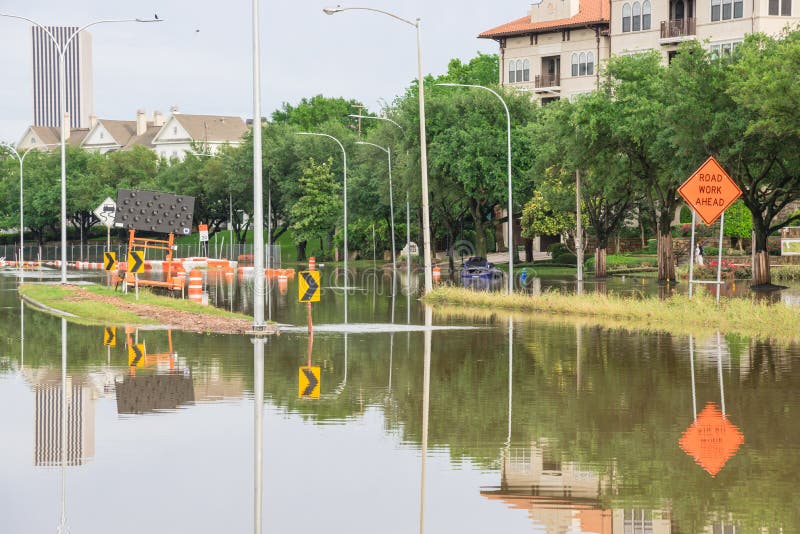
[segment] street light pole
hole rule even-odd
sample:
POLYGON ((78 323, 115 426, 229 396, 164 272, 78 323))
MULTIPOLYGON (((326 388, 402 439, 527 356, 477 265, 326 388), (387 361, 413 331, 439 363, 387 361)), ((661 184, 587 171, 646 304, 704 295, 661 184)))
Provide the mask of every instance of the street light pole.
POLYGON ((392 281, 393 285, 392 290, 393 297, 395 293, 395 279, 397 267, 396 262, 396 254, 395 235, 394 218, 393 197, 392 174, 392 170, 391 149, 388 147, 385 148, 376 144, 369 142, 359 141, 355 144, 372 146, 381 150, 387 154, 388 162, 389 193, 390 201, 390 214, 391 232, 392 258, 393 276, 392 281))
POLYGON ((341 149, 343 154, 343 188, 344 232, 343 236, 344 240, 344 293, 345 297, 344 308, 344 323, 348 324, 348 258, 349 252, 348 248, 347 211, 347 162, 346 151, 342 143, 336 138, 328 134, 309 132, 295 132, 299 135, 325 137, 331 139, 337 143, 341 149))
POLYGON ((263 210, 263 178, 262 141, 261 101, 260 76, 260 29, 259 0, 252 0, 252 37, 253 59, 253 154, 254 238, 254 311, 253 331, 260 332, 265 328, 264 315, 265 283, 263 225, 264 221, 263 210))
POLYGON ((512 177, 511 148, 511 122, 509 109, 505 101, 502 96, 492 89, 481 85, 448 83, 438 83, 437 86, 454 87, 464 87, 484 90, 489 92, 499 99, 505 110, 507 118, 507 173, 508 177, 507 184, 508 190, 507 194, 508 208, 508 223, 507 223, 509 275, 507 287, 507 291, 510 295, 513 292, 514 282, 513 260, 515 247, 514 248, 513 231, 512 177))
POLYGON ((76 36, 90 27, 105 23, 139 22, 137 23, 162 22, 164 19, 117 19, 96 21, 83 26, 71 34, 63 45, 55 37, 46 27, 31 19, 22 16, 0 13, 0 17, 12 18, 26 21, 38 27, 50 38, 59 56, 59 120, 61 133, 60 137, 61 145, 61 283, 65 285, 67 266, 66 241, 67 234, 66 229, 67 220, 66 207, 66 130, 69 126, 64 121, 66 104, 65 69, 65 55, 68 48, 76 36))
POLYGON ((406 19, 392 13, 378 9, 365 7, 337 7, 323 8, 324 13, 331 15, 342 11, 355 10, 371 11, 385 15, 412 26, 416 28, 417 46, 418 92, 420 123, 420 154, 423 228, 424 268, 425 292, 429 294, 432 290, 432 268, 428 182, 427 144, 425 120, 424 87, 422 60, 421 33, 421 20, 418 18, 413 21, 406 19))
MULTIPOLYGON (((16 149, 10 145, 4 145, 3 147, 18 160, 20 173, 20 198, 19 202, 20 208, 20 246, 19 259, 20 271, 22 274, 22 278, 24 278, 24 204, 23 181, 23 170, 25 157, 39 147, 33 147, 21 154, 16 149)), ((52 144, 45 144, 40 147, 46 147, 57 146, 52 144)))
MULTIPOLYGON (((410 243, 410 211, 409 192, 407 186, 406 193, 406 246, 407 256, 406 260, 407 288, 407 323, 410 324, 410 312, 411 308, 410 304, 411 282, 411 266, 410 243)), ((386 117, 357 115, 349 115, 352 117, 356 117, 362 119, 367 119, 382 120, 390 123, 397 127, 404 135, 405 132, 402 126, 395 121, 386 117)))

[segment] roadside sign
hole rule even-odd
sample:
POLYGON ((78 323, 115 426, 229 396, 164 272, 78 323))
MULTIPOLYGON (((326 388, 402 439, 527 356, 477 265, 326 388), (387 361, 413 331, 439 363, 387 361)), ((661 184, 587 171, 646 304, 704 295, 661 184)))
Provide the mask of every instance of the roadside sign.
POLYGON ((144 344, 140 343, 141 344, 133 344, 129 345, 128 350, 128 363, 130 367, 143 367, 145 362, 145 348, 144 344))
POLYGON ((307 398, 318 399, 320 395, 320 366, 301 366, 299 369, 298 398, 307 398))
POLYGON ((106 198, 93 212, 95 216, 99 219, 102 224, 109 228, 113 227, 114 225, 116 209, 116 203, 110 198, 106 198))
POLYGON ((199 241, 201 242, 205 242, 209 241, 208 225, 204 224, 200 224, 198 225, 199 237, 199 241))
POLYGON ((781 241, 781 255, 784 256, 796 255, 800 255, 800 239, 796 238, 782 238, 781 241))
POLYGON ((141 251, 130 251, 128 254, 127 264, 128 268, 128 272, 132 273, 137 274, 144 272, 144 253, 141 251))
POLYGON ((695 171, 678 189, 679 193, 707 225, 711 225, 733 202, 741 196, 742 192, 732 179, 712 156, 695 171))
POLYGON ((116 252, 104 252, 104 267, 106 271, 111 271, 117 268, 116 252))
POLYGON ((103 342, 104 346, 111 347, 116 347, 116 327, 105 327, 103 337, 103 342))
POLYGON ((320 271, 314 271, 303 271, 299 272, 298 285, 298 298, 299 302, 320 302, 320 271))
POLYGON ((714 403, 709 402, 696 419, 684 433, 679 441, 680 447, 699 465, 713 477, 722 469, 727 462, 738 450, 744 441, 743 435, 736 426, 730 423, 714 403))

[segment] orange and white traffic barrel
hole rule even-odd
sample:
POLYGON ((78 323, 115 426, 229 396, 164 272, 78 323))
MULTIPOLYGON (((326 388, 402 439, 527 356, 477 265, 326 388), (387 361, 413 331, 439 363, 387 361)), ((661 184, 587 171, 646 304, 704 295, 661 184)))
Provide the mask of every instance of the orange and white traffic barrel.
POLYGON ((440 280, 441 276, 441 270, 439 266, 434 266, 432 270, 433 278, 433 280, 437 282, 440 280))
POLYGON ((192 269, 189 274, 188 296, 191 301, 198 302, 202 302, 203 285, 202 274, 200 270, 196 269, 192 269))
POLYGON ((316 262, 315 257, 310 257, 309 260, 308 268, 311 272, 312 271, 316 269, 316 262))

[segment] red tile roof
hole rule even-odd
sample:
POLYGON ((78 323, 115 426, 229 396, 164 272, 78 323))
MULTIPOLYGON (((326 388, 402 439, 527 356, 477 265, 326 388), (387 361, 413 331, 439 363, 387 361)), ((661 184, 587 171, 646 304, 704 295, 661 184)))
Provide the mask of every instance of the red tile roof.
POLYGON ((483 32, 477 37, 482 38, 498 38, 533 33, 539 33, 575 27, 581 27, 591 24, 610 23, 610 9, 609 0, 580 0, 579 11, 575 16, 567 18, 541 22, 532 22, 529 15, 483 32))

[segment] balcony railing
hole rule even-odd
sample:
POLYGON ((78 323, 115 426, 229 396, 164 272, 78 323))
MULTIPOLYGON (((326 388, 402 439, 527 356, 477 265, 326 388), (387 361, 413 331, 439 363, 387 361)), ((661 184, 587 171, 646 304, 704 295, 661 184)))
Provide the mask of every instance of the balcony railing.
POLYGON ((661 39, 674 38, 695 35, 696 33, 696 18, 685 18, 675 20, 661 21, 661 39))
POLYGON ((560 76, 559 72, 554 74, 548 74, 536 75, 534 80, 535 88, 543 88, 560 86, 560 76))

